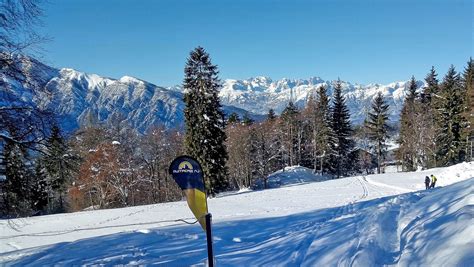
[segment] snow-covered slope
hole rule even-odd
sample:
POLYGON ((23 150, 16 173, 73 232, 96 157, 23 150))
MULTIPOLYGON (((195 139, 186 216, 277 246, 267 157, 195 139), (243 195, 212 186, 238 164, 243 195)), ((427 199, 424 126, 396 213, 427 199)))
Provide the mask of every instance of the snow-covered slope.
MULTIPOLYGON (((302 166, 290 166, 275 172, 269 175, 267 181, 267 188, 277 188, 288 185, 292 185, 313 182, 318 182, 327 180, 331 179, 331 176, 325 175, 315 174, 312 169, 307 168, 302 166)), ((264 184, 262 180, 258 180, 255 185, 255 189, 264 189, 264 184)))
MULTIPOLYGON (((335 81, 325 81, 318 77, 314 77, 307 79, 300 79, 296 80, 286 79, 275 81, 267 77, 258 77, 245 80, 236 80, 230 79, 226 80, 220 93, 220 97, 224 104, 236 106, 257 113, 266 113, 272 107, 278 114, 282 111, 288 103, 291 98, 298 106, 303 107, 310 95, 315 95, 318 88, 324 86, 328 88, 328 92, 331 96, 332 94, 335 81)), ((408 82, 396 82, 385 85, 377 84, 362 85, 346 82, 342 82, 343 94, 346 98, 346 102, 351 113, 351 120, 356 123, 362 123, 370 107, 371 101, 379 91, 385 96, 390 107, 390 119, 394 122, 399 120, 399 115, 408 86, 408 82)), ((423 85, 423 82, 419 81, 417 84, 420 89, 423 85)))
MULTIPOLYGON (((355 177, 289 186, 269 190, 229 194, 208 200, 213 215, 214 250, 218 266, 380 266, 384 265, 411 266, 474 266, 474 223, 472 225, 474 176, 474 163, 464 163, 455 166, 410 173, 396 173, 355 177), (423 188, 423 177, 430 174, 437 175, 439 184, 446 187, 416 191, 423 188)), ((183 266, 196 265, 203 266, 207 256, 205 235, 199 225, 186 225, 175 220, 192 216, 185 202, 177 202, 121 209, 92 211, 0 221, 0 264, 18 266, 33 265, 37 266, 50 265, 142 265, 183 266)))
MULTIPOLYGON (((40 62, 27 60, 23 67, 29 73, 39 78, 36 83, 39 93, 35 94, 28 86, 17 83, 7 77, 0 75, 0 83, 4 82, 11 85, 0 91, 0 105, 8 105, 14 102, 22 102, 37 105, 44 109, 49 108, 59 117, 59 122, 66 131, 72 131, 81 125, 95 123, 116 124, 120 122, 128 124, 142 132, 154 126, 160 125, 181 128, 184 120, 183 111, 184 106, 181 86, 177 86, 165 88, 133 77, 127 76, 117 79, 102 77, 95 74, 89 74, 68 68, 54 69, 40 62)), ((334 81, 325 81, 319 78, 311 78, 307 80, 295 80, 283 79, 276 82, 263 76, 246 80, 225 80, 220 95, 223 106, 224 112, 228 114, 235 112, 241 116, 248 112, 251 117, 258 120, 263 118, 271 107, 279 114, 292 98, 300 107, 304 106, 309 95, 313 94, 317 88, 323 85, 327 86, 331 95, 334 81)), ((398 121, 400 111, 407 86, 407 82, 399 82, 386 85, 373 84, 365 86, 343 82, 343 93, 346 97, 352 120, 357 123, 362 122, 373 98, 380 91, 386 96, 391 107, 390 118, 393 122, 398 121)))

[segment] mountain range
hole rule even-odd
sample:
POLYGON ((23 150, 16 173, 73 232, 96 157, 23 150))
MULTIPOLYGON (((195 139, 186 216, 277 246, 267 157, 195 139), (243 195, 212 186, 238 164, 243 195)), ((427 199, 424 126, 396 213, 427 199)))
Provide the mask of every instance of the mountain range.
MULTIPOLYGON (((332 95, 336 81, 324 80, 318 77, 312 77, 308 79, 283 79, 275 81, 267 77, 258 77, 245 80, 240 80, 226 79, 219 94, 223 105, 230 105, 247 110, 254 113, 261 114, 267 112, 271 107, 278 113, 282 112, 290 100, 294 102, 300 108, 304 107, 310 95, 315 96, 318 88, 324 85, 328 90, 329 95, 332 95)), ((379 84, 360 85, 360 84, 342 81, 342 92, 345 97, 348 108, 351 114, 351 119, 353 123, 359 124, 363 122, 367 114, 370 110, 372 99, 380 92, 384 95, 390 107, 390 112, 389 119, 393 122, 397 122, 409 84, 408 81, 396 82, 385 85, 379 84)), ((420 88, 425 84, 419 80, 416 85, 420 88)))
MULTIPOLYGON (((11 105, 14 101, 53 111, 64 131, 71 132, 83 125, 125 123, 143 133, 152 127, 160 125, 170 128, 182 128, 184 120, 183 111, 184 107, 182 86, 163 87, 129 76, 114 79, 86 73, 68 68, 57 69, 34 60, 26 60, 22 67, 35 76, 35 87, 40 89, 33 90, 30 82, 21 84, 5 75, 0 76, 0 82, 5 85, 0 95, 0 105, 11 105)), ((228 79, 223 81, 223 86, 219 94, 224 112, 228 114, 235 112, 241 116, 247 113, 257 121, 264 118, 270 108, 279 114, 291 100, 302 108, 310 95, 315 93, 320 86, 326 86, 331 95, 335 81, 324 80, 318 77, 306 79, 283 79, 274 81, 267 77, 257 77, 243 80, 228 79)), ((378 92, 382 92, 390 105, 390 121, 397 122, 408 85, 406 81, 390 83, 386 85, 376 84, 363 85, 342 81, 343 92, 354 123, 362 123, 369 109, 371 100, 378 92)), ((423 82, 418 82, 419 87, 423 86, 423 82)))

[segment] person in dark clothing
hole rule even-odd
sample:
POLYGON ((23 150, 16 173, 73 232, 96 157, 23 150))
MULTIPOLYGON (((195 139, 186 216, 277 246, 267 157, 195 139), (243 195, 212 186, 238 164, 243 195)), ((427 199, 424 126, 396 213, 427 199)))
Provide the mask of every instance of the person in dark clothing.
POLYGON ((431 181, 428 175, 427 177, 426 175, 425 180, 425 185, 426 189, 429 189, 430 187, 430 181, 431 181))
POLYGON ((437 179, 432 173, 431 178, 431 183, 430 188, 434 188, 437 180, 437 179))

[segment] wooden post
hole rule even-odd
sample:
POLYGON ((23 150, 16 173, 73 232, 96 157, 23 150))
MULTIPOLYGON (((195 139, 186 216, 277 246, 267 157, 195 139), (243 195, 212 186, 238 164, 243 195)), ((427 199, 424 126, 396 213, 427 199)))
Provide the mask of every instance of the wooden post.
POLYGON ((211 213, 207 213, 205 216, 206 226, 207 248, 208 252, 208 266, 210 267, 214 267, 213 247, 212 234, 212 230, 211 226, 212 222, 212 215, 211 213))

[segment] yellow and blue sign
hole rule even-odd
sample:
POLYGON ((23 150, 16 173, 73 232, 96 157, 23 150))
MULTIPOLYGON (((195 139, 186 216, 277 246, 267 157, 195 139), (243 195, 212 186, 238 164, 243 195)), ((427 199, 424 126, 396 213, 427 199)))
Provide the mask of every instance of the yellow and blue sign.
POLYGON ((178 185, 185 193, 188 205, 196 218, 199 222, 204 230, 206 230, 205 216, 208 212, 203 173, 199 162, 193 158, 188 156, 181 156, 174 159, 169 168, 169 172, 178 185))

